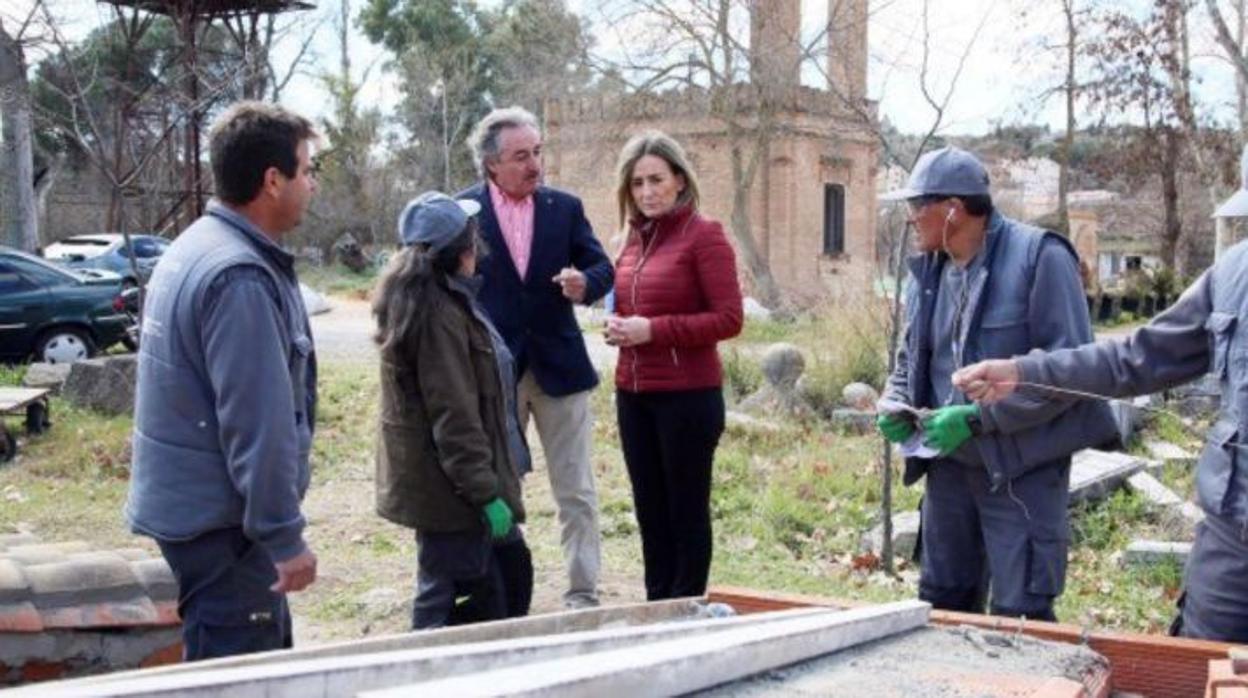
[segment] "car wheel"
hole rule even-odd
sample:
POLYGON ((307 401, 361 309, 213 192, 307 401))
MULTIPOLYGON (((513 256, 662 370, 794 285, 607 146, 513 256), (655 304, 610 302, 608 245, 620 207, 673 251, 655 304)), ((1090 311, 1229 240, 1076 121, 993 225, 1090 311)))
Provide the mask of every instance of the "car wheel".
POLYGON ((27 406, 26 415, 26 430, 28 434, 35 435, 44 433, 51 425, 49 414, 48 406, 41 402, 35 402, 27 406))
POLYGON ((94 355, 96 350, 93 341, 83 330, 72 327, 59 327, 46 331, 37 343, 35 351, 36 360, 53 364, 68 363, 88 358, 94 355))

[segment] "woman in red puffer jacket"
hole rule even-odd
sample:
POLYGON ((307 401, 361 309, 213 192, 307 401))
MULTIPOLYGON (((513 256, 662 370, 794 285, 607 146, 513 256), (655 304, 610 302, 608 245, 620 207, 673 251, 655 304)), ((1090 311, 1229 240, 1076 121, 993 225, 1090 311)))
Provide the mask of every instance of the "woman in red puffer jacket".
POLYGON ((737 278, 734 253, 719 223, 698 214, 698 183, 682 148, 669 136, 652 130, 632 138, 620 154, 618 193, 621 225, 627 224, 627 238, 616 262, 614 315, 607 317, 606 341, 620 348, 616 372, 617 414, 623 452, 633 489, 634 505, 641 532, 648 600, 703 595, 711 562, 712 538, 709 505, 713 457, 725 424, 721 368, 716 343, 739 334, 743 320, 742 297, 737 278))

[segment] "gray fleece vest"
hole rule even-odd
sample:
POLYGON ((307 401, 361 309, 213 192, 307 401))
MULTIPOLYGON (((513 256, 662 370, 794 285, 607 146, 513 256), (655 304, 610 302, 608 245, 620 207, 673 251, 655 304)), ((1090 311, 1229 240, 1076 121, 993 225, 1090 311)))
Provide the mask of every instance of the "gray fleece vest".
MULTIPOLYGON (((280 309, 288 331, 285 335, 295 406, 303 406, 299 416, 299 491, 301 498, 309 483, 308 463, 315 398, 310 360, 312 345, 298 282, 277 267, 272 259, 230 219, 239 215, 210 203, 209 212, 184 231, 159 262, 152 276, 146 300, 139 358, 130 492, 125 514, 133 530, 162 540, 188 540, 206 532, 242 524, 244 503, 231 479, 220 443, 215 400, 207 374, 200 327, 205 294, 215 277, 232 266, 247 265, 267 271, 279 296, 280 309)), ((245 407, 260 414, 264 409, 264 395, 258 395, 254 403, 245 407)))

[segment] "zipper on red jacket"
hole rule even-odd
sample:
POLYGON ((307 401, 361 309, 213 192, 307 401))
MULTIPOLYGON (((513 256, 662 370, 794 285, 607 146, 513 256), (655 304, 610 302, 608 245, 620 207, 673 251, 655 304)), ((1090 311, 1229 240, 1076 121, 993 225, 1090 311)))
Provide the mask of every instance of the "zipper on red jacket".
MULTIPOLYGON (((630 300, 633 313, 637 314, 637 292, 640 274, 648 257, 656 242, 659 234, 659 228, 657 220, 654 225, 654 231, 648 243, 643 240, 640 256, 632 274, 630 293, 630 300)), ((639 392, 638 353, 636 347, 631 347, 632 355, 633 392, 639 392)))
MULTIPOLYGON (((654 232, 648 244, 643 240, 641 255, 632 273, 632 284, 630 290, 630 297, 633 313, 637 314, 637 291, 641 272, 650 253, 657 244, 660 231, 660 226, 657 220, 653 222, 654 232)), ((633 380, 634 392, 639 392, 639 380, 637 350, 634 346, 632 352, 633 380)), ((696 212, 690 211, 679 234, 683 234, 696 216, 696 212)), ((675 365, 679 366, 675 347, 671 347, 671 352, 675 365)))
POLYGON ((679 362, 676 347, 672 346, 670 350, 674 366, 679 367, 679 362))

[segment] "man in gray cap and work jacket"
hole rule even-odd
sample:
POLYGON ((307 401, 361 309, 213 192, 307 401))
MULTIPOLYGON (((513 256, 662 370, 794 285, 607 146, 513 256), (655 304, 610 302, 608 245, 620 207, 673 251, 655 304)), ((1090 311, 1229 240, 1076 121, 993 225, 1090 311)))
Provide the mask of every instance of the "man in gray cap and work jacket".
POLYGON ((1093 339, 1074 250, 1064 238, 1006 218, 993 209, 986 169, 973 155, 953 146, 926 153, 916 164, 907 187, 885 198, 906 200, 919 254, 909 260, 911 274, 906 293, 906 327, 896 364, 878 408, 878 428, 889 441, 901 444, 906 457, 905 484, 927 477, 921 512, 919 597, 942 609, 981 612, 991 587, 991 614, 1054 620, 1053 603, 1064 587, 1068 538, 1067 510, 1070 452, 1111 439, 1116 432, 1108 407, 1098 403, 1040 402, 1018 399, 980 409, 952 386, 951 379, 957 368, 980 359, 1016 356, 1034 349, 1072 348, 1093 339))
MULTIPOLYGON (((1229 250, 1181 295, 1176 304, 1127 337, 1074 349, 1049 353, 1035 352, 1019 359, 988 361, 959 370, 954 381, 974 399, 988 404, 985 411, 1023 395, 1030 401, 1065 405, 1078 398, 1058 391, 1068 389, 1116 397, 1147 394, 1170 388, 1211 372, 1220 383, 1222 402, 1218 418, 1209 432, 1196 472, 1196 489, 1206 517, 1199 525, 1185 571, 1185 590, 1179 601, 1180 613, 1171 628, 1172 635, 1240 643, 1248 642, 1248 467, 1239 462, 1248 416, 1248 270, 1248 243, 1240 242, 1229 250)), ((1242 160, 1243 187, 1216 210, 1215 217, 1248 217, 1248 149, 1242 160)))

